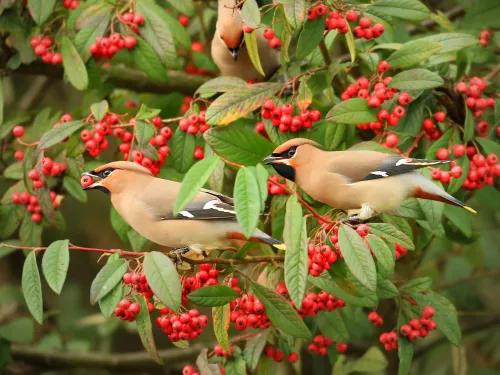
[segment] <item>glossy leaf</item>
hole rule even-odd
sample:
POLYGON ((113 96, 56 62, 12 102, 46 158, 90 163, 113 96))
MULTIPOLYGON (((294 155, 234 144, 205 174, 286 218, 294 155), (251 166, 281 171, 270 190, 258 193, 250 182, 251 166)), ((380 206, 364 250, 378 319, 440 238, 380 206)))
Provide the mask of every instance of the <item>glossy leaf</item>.
POLYGON ((462 169, 462 175, 458 178, 452 178, 448 186, 447 193, 452 194, 456 192, 461 188, 467 177, 469 172, 470 164, 469 160, 466 154, 456 159, 456 165, 461 167, 462 169))
POLYGON ((246 0, 243 4, 241 11, 241 15, 245 24, 254 29, 258 28, 260 26, 261 18, 259 7, 256 0, 246 0))
POLYGON ((24 246, 29 246, 36 247, 41 245, 41 236, 43 227, 39 224, 32 222, 30 213, 26 212, 26 213, 20 227, 19 231, 19 235, 22 242, 24 246))
POLYGON ((211 307, 216 306, 222 306, 227 304, 231 302, 240 296, 240 293, 227 286, 223 285, 213 285, 211 286, 206 286, 198 289, 188 294, 187 298, 193 303, 200 306, 207 306, 211 307))
POLYGON ((67 76, 70 83, 78 90, 85 90, 89 83, 87 70, 77 50, 70 39, 66 36, 62 36, 61 51, 63 60, 63 64, 64 70, 67 76))
POLYGON ((150 108, 144 104, 141 104, 141 106, 135 117, 138 120, 146 120, 151 119, 156 116, 160 114, 161 110, 159 109, 154 109, 150 108))
POLYGON ((500 146, 495 142, 489 139, 485 138, 477 137, 476 140, 479 144, 486 154, 494 154, 500 157, 500 146))
POLYGON ((427 290, 431 288, 432 286, 432 279, 429 277, 420 277, 411 280, 401 287, 400 286, 400 291, 404 293, 410 294, 419 293, 427 290))
POLYGON ((97 121, 101 121, 107 113, 109 110, 109 105, 107 101, 103 100, 98 103, 95 103, 90 106, 91 112, 94 117, 97 121))
POLYGON ((69 266, 70 259, 69 252, 69 240, 61 240, 51 243, 43 255, 42 262, 42 271, 49 286, 55 293, 60 294, 66 278, 69 266))
POLYGON ((168 81, 168 75, 166 70, 157 54, 153 48, 145 41, 136 35, 137 44, 131 52, 133 60, 138 68, 148 76, 149 78, 160 81, 168 81))
POLYGON ((325 28, 325 17, 318 17, 313 20, 307 20, 304 25, 299 37, 297 44, 296 51, 296 58, 299 59, 305 58, 307 56, 317 47, 322 39, 325 28))
POLYGON ((263 331, 258 335, 252 339, 246 342, 245 347, 243 353, 244 358, 247 366, 250 371, 254 371, 259 363, 259 359, 266 345, 269 333, 269 329, 263 331))
POLYGON ((377 13, 377 14, 390 16, 408 20, 417 21, 425 19, 429 17, 430 13, 426 6, 417 0, 377 0, 371 4, 367 9, 368 11, 374 9, 377 13))
POLYGON ((93 281, 91 286, 90 293, 90 300, 91 304, 94 304, 111 292, 116 285, 121 282, 122 276, 126 273, 128 268, 126 263, 124 259, 116 259, 118 260, 109 261, 99 272, 93 281))
POLYGON ((220 96, 210 105, 206 113, 206 123, 212 125, 225 125, 235 121, 258 108, 270 97, 280 90, 282 86, 281 83, 259 83, 237 88, 220 96))
POLYGON ((43 321, 43 304, 41 284, 40 276, 37 264, 36 255, 36 251, 31 251, 26 258, 23 266, 22 277, 22 292, 28 308, 35 320, 41 325, 43 321))
POLYGON ((352 124, 367 123, 377 121, 377 117, 375 111, 368 106, 368 102, 366 99, 354 98, 339 103, 332 108, 327 114, 326 119, 328 122, 348 124, 352 124))
POLYGON ((68 193, 75 198, 81 202, 87 202, 87 195, 86 191, 83 190, 79 182, 74 179, 74 178, 67 176, 66 175, 63 179, 63 186, 68 193))
POLYGON ((89 50, 90 46, 95 43, 97 37, 102 37, 105 33, 109 25, 109 24, 113 7, 109 4, 98 4, 95 9, 92 7, 94 11, 89 19, 87 24, 79 30, 74 39, 74 45, 85 63, 92 55, 89 50))
POLYGON ((340 225, 338 233, 338 239, 343 258, 346 264, 349 269, 359 282, 371 291, 376 291, 376 270, 374 261, 368 248, 361 237, 351 228, 345 225, 340 225))
POLYGON ((329 312, 321 312, 318 314, 316 319, 322 334, 332 340, 338 342, 348 342, 350 339, 350 334, 346 324, 345 319, 343 315, 340 310, 329 312))
POLYGON ((221 375, 221 372, 218 364, 210 364, 207 357, 208 349, 206 348, 202 348, 196 360, 196 367, 200 375, 221 375))
POLYGON ((403 91, 412 90, 421 90, 430 89, 442 86, 444 84, 444 80, 437 74, 428 70, 424 69, 413 69, 411 70, 407 70, 397 74, 394 76, 387 87, 390 88, 396 88, 403 91))
POLYGON ((344 138, 345 134, 346 125, 341 123, 335 124, 327 125, 325 136, 325 149, 329 151, 333 151, 337 149, 337 148, 342 142, 344 138))
POLYGON ((367 351, 363 356, 356 361, 350 371, 357 372, 377 372, 382 371, 388 367, 389 363, 386 358, 383 352, 377 347, 370 347, 367 351))
MULTIPOLYGON (((318 277, 308 276, 308 281, 331 294, 347 302, 357 306, 368 307, 375 307, 378 300, 375 293, 371 292, 367 294, 360 296, 356 296, 349 292, 344 288, 337 284, 336 280, 333 280, 331 276, 328 272, 324 272, 323 274, 318 277)), ((349 281, 343 280, 347 283, 349 281)))
POLYGON ((391 299, 397 297, 399 294, 397 287, 390 281, 384 278, 380 275, 377 275, 377 288, 376 293, 378 298, 381 299, 391 299))
POLYGON ((64 123, 57 127, 50 130, 43 135, 39 142, 38 149, 45 149, 59 143, 63 140, 68 137, 76 131, 82 128, 86 123, 83 121, 76 120, 78 121, 73 121, 64 123))
POLYGON ((474 130, 475 120, 471 110, 465 105, 466 116, 464 126, 464 142, 467 142, 471 140, 474 136, 474 130))
POLYGON ((196 93, 203 97, 210 97, 214 95, 219 92, 227 92, 239 87, 247 85, 247 82, 238 77, 222 76, 210 80, 201 85, 197 90, 196 93))
POLYGON ((159 252, 154 251, 146 254, 143 265, 145 274, 150 287, 158 299, 165 305, 175 312, 179 310, 181 304, 182 288, 178 273, 175 266, 169 257, 159 252))
POLYGON ((149 354, 154 361, 160 365, 163 365, 163 362, 157 350, 154 340, 151 321, 146 299, 141 295, 137 296, 137 300, 141 308, 139 312, 136 317, 136 324, 137 330, 141 339, 143 346, 149 354))
MULTIPOLYGON (((247 51, 251 61, 253 65, 259 74, 264 77, 266 75, 262 67, 261 61, 260 59, 258 46, 256 33, 255 31, 250 33, 244 33, 244 38, 247 51)), ((248 3, 245 1, 244 6, 248 3)), ((255 1, 256 0, 250 0, 255 1)))
POLYGON ((370 233, 366 238, 375 257, 376 262, 378 266, 378 270, 379 274, 385 278, 387 278, 394 272, 395 264, 395 254, 394 250, 391 250, 381 238, 370 233))
POLYGON ((285 253, 285 282, 291 299, 297 308, 301 308, 306 290, 306 286, 308 271, 308 251, 307 253, 308 239, 306 225, 305 221, 303 220, 302 209, 296 195, 292 195, 288 200, 286 206, 286 210, 284 230, 284 242, 287 249, 285 253))
POLYGON ((267 198, 268 198, 268 191, 267 187, 268 177, 268 173, 266 169, 263 165, 259 163, 256 167, 255 170, 257 181, 259 187, 261 202, 261 211, 265 211, 267 198))
POLYGON ((177 128, 173 135, 172 142, 172 150, 171 152, 174 163, 175 169, 180 173, 186 173, 194 162, 194 152, 196 143, 195 136, 188 133, 177 128))
POLYGON ((252 282, 252 289, 255 295, 265 306, 265 312, 275 327, 292 336, 299 338, 310 339, 312 334, 299 316, 285 299, 274 291, 264 286, 254 282, 252 282))
POLYGON ((470 46, 478 44, 478 39, 472 35, 463 33, 443 33, 431 35, 418 39, 418 41, 422 41, 435 42, 439 43, 444 47, 438 53, 441 54, 457 51, 470 46))
POLYGON ((155 131, 154 126, 150 124, 143 121, 138 120, 136 121, 135 130, 135 136, 139 144, 142 145, 149 143, 150 139, 155 135, 155 131))
POLYGON ((225 362, 224 368, 227 375, 246 375, 246 365, 244 360, 243 357, 239 356, 233 356, 225 362))
POLYGON ((407 235, 400 231, 396 229, 393 225, 386 223, 370 223, 368 225, 370 229, 370 233, 375 235, 392 244, 398 244, 403 247, 409 250, 414 250, 415 248, 413 243, 407 235))
POLYGON ((42 25, 50 16, 53 12, 56 0, 28 0, 27 5, 32 18, 38 25, 42 25))
POLYGON ((112 290, 111 292, 104 297, 98 302, 100 309, 104 316, 108 318, 112 316, 116 308, 123 297, 124 289, 121 283, 118 283, 112 290))
POLYGON ((398 124, 395 129, 396 131, 413 136, 417 136, 421 129, 425 114, 425 101, 426 95, 421 95, 412 101, 406 108, 406 112, 404 117, 400 119, 398 124))
POLYGON ((283 4, 284 13, 287 21, 290 26, 295 29, 299 28, 304 22, 307 10, 306 0, 279 0, 276 2, 283 4))
POLYGON ((390 55, 387 60, 391 67, 392 68, 398 68, 405 69, 415 65, 425 60, 431 56, 439 52, 443 48, 442 44, 436 42, 416 40, 404 44, 401 48, 390 55))
POLYGON ((260 205, 261 207, 259 187, 256 176, 249 168, 241 168, 237 174, 234 186, 234 203, 237 219, 242 229, 244 235, 248 238, 252 235, 256 228, 260 213, 260 205))
POLYGON ((230 348, 228 332, 229 327, 230 323, 230 308, 229 304, 221 306, 213 307, 212 312, 213 324, 215 336, 222 349, 230 353, 230 348))
POLYGON ((16 205, 0 205, 0 239, 4 239, 10 237, 15 231, 19 225, 19 221, 16 217, 16 205))

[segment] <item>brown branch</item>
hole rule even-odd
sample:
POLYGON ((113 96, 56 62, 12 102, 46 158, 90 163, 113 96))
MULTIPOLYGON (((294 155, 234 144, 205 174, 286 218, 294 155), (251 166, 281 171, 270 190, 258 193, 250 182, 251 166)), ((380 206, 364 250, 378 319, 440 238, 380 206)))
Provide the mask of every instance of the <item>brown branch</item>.
POLYGON ((494 69, 489 73, 482 78, 487 82, 490 81, 494 78, 500 73, 500 64, 497 64, 494 69))
MULTIPOLYGON (((324 36, 319 45, 320 50, 322 54, 324 61, 326 65, 330 65, 332 62, 328 49, 325 42, 325 39, 324 36)), ((326 34, 325 35, 326 37, 326 34)))
POLYGON ((411 153, 418 145, 420 141, 425 134, 424 130, 423 132, 422 130, 417 136, 412 144, 405 153, 404 156, 409 157, 411 153))

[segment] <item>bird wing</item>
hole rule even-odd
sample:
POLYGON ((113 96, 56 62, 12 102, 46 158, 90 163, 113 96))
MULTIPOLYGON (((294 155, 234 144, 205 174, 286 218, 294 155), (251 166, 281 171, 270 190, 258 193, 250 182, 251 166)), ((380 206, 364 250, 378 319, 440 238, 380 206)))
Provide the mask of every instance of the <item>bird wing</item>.
POLYGON ((175 200, 179 192, 181 184, 176 182, 155 178, 149 185, 145 187, 139 199, 142 204, 155 220, 201 220, 224 219, 235 219, 236 215, 231 198, 219 193, 204 189, 197 194, 193 199, 178 215, 174 215, 174 206, 175 200))
POLYGON ((333 153, 328 162, 328 171, 343 176, 351 183, 388 177, 408 173, 424 167, 441 164, 449 163, 449 160, 429 160, 409 158, 381 153, 373 151, 343 151, 333 153))

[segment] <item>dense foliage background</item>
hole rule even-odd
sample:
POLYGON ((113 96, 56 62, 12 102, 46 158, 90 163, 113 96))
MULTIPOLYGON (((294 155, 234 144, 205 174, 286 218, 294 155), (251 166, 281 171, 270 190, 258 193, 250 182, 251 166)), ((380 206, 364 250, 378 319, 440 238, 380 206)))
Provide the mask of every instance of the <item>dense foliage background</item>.
MULTIPOLYGON (((220 77, 209 53, 217 15, 216 1, 174 0, 0 0, 1 65, 0 105, 0 370, 8 374, 180 373, 190 363, 202 374, 289 373, 500 374, 500 309, 498 281, 500 274, 498 165, 500 128, 498 87, 500 2, 496 0, 419 1, 415 0, 337 1, 311 2, 307 0, 239 1, 244 21, 249 28, 271 27, 281 46, 282 66, 270 82, 253 84, 236 77, 220 77), (339 224, 343 213, 312 200, 261 163, 280 143, 297 136, 314 139, 327 150, 368 149, 416 157, 454 159, 459 169, 423 172, 477 211, 478 215, 436 202, 410 199, 393 215, 383 214, 369 220, 368 226, 339 224), (239 222, 247 234, 258 226, 287 244, 286 253, 265 245, 232 243, 233 251, 215 251, 208 260, 188 258, 177 271, 164 249, 144 239, 120 218, 105 195, 81 190, 80 174, 107 162, 125 158, 140 163, 162 178, 185 182, 175 209, 179 211, 202 185, 235 198, 239 222), (181 304, 208 317, 206 324, 197 323, 202 336, 188 340, 165 330, 161 318, 176 313, 181 304), (426 320, 413 343, 399 329, 413 319, 430 316, 428 305, 434 309, 433 324, 426 320), (118 319, 115 308, 124 294, 141 309, 129 322, 118 319), (292 103, 294 119, 274 118, 268 106, 292 103), (125 273, 144 271, 143 281, 131 285, 125 273)), ((244 39, 256 69, 260 64, 253 32, 247 32, 244 39)))

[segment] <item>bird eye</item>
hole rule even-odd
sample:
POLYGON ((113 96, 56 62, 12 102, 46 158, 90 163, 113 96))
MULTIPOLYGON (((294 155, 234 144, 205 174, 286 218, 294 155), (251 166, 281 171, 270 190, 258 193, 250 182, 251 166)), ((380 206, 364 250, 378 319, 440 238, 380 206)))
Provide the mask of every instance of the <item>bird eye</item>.
POLYGON ((106 169, 103 173, 104 177, 108 177, 112 172, 112 170, 108 169, 106 169))
POLYGON ((288 155, 289 157, 293 157, 294 156, 296 152, 296 148, 294 147, 290 148, 288 151, 288 155))

